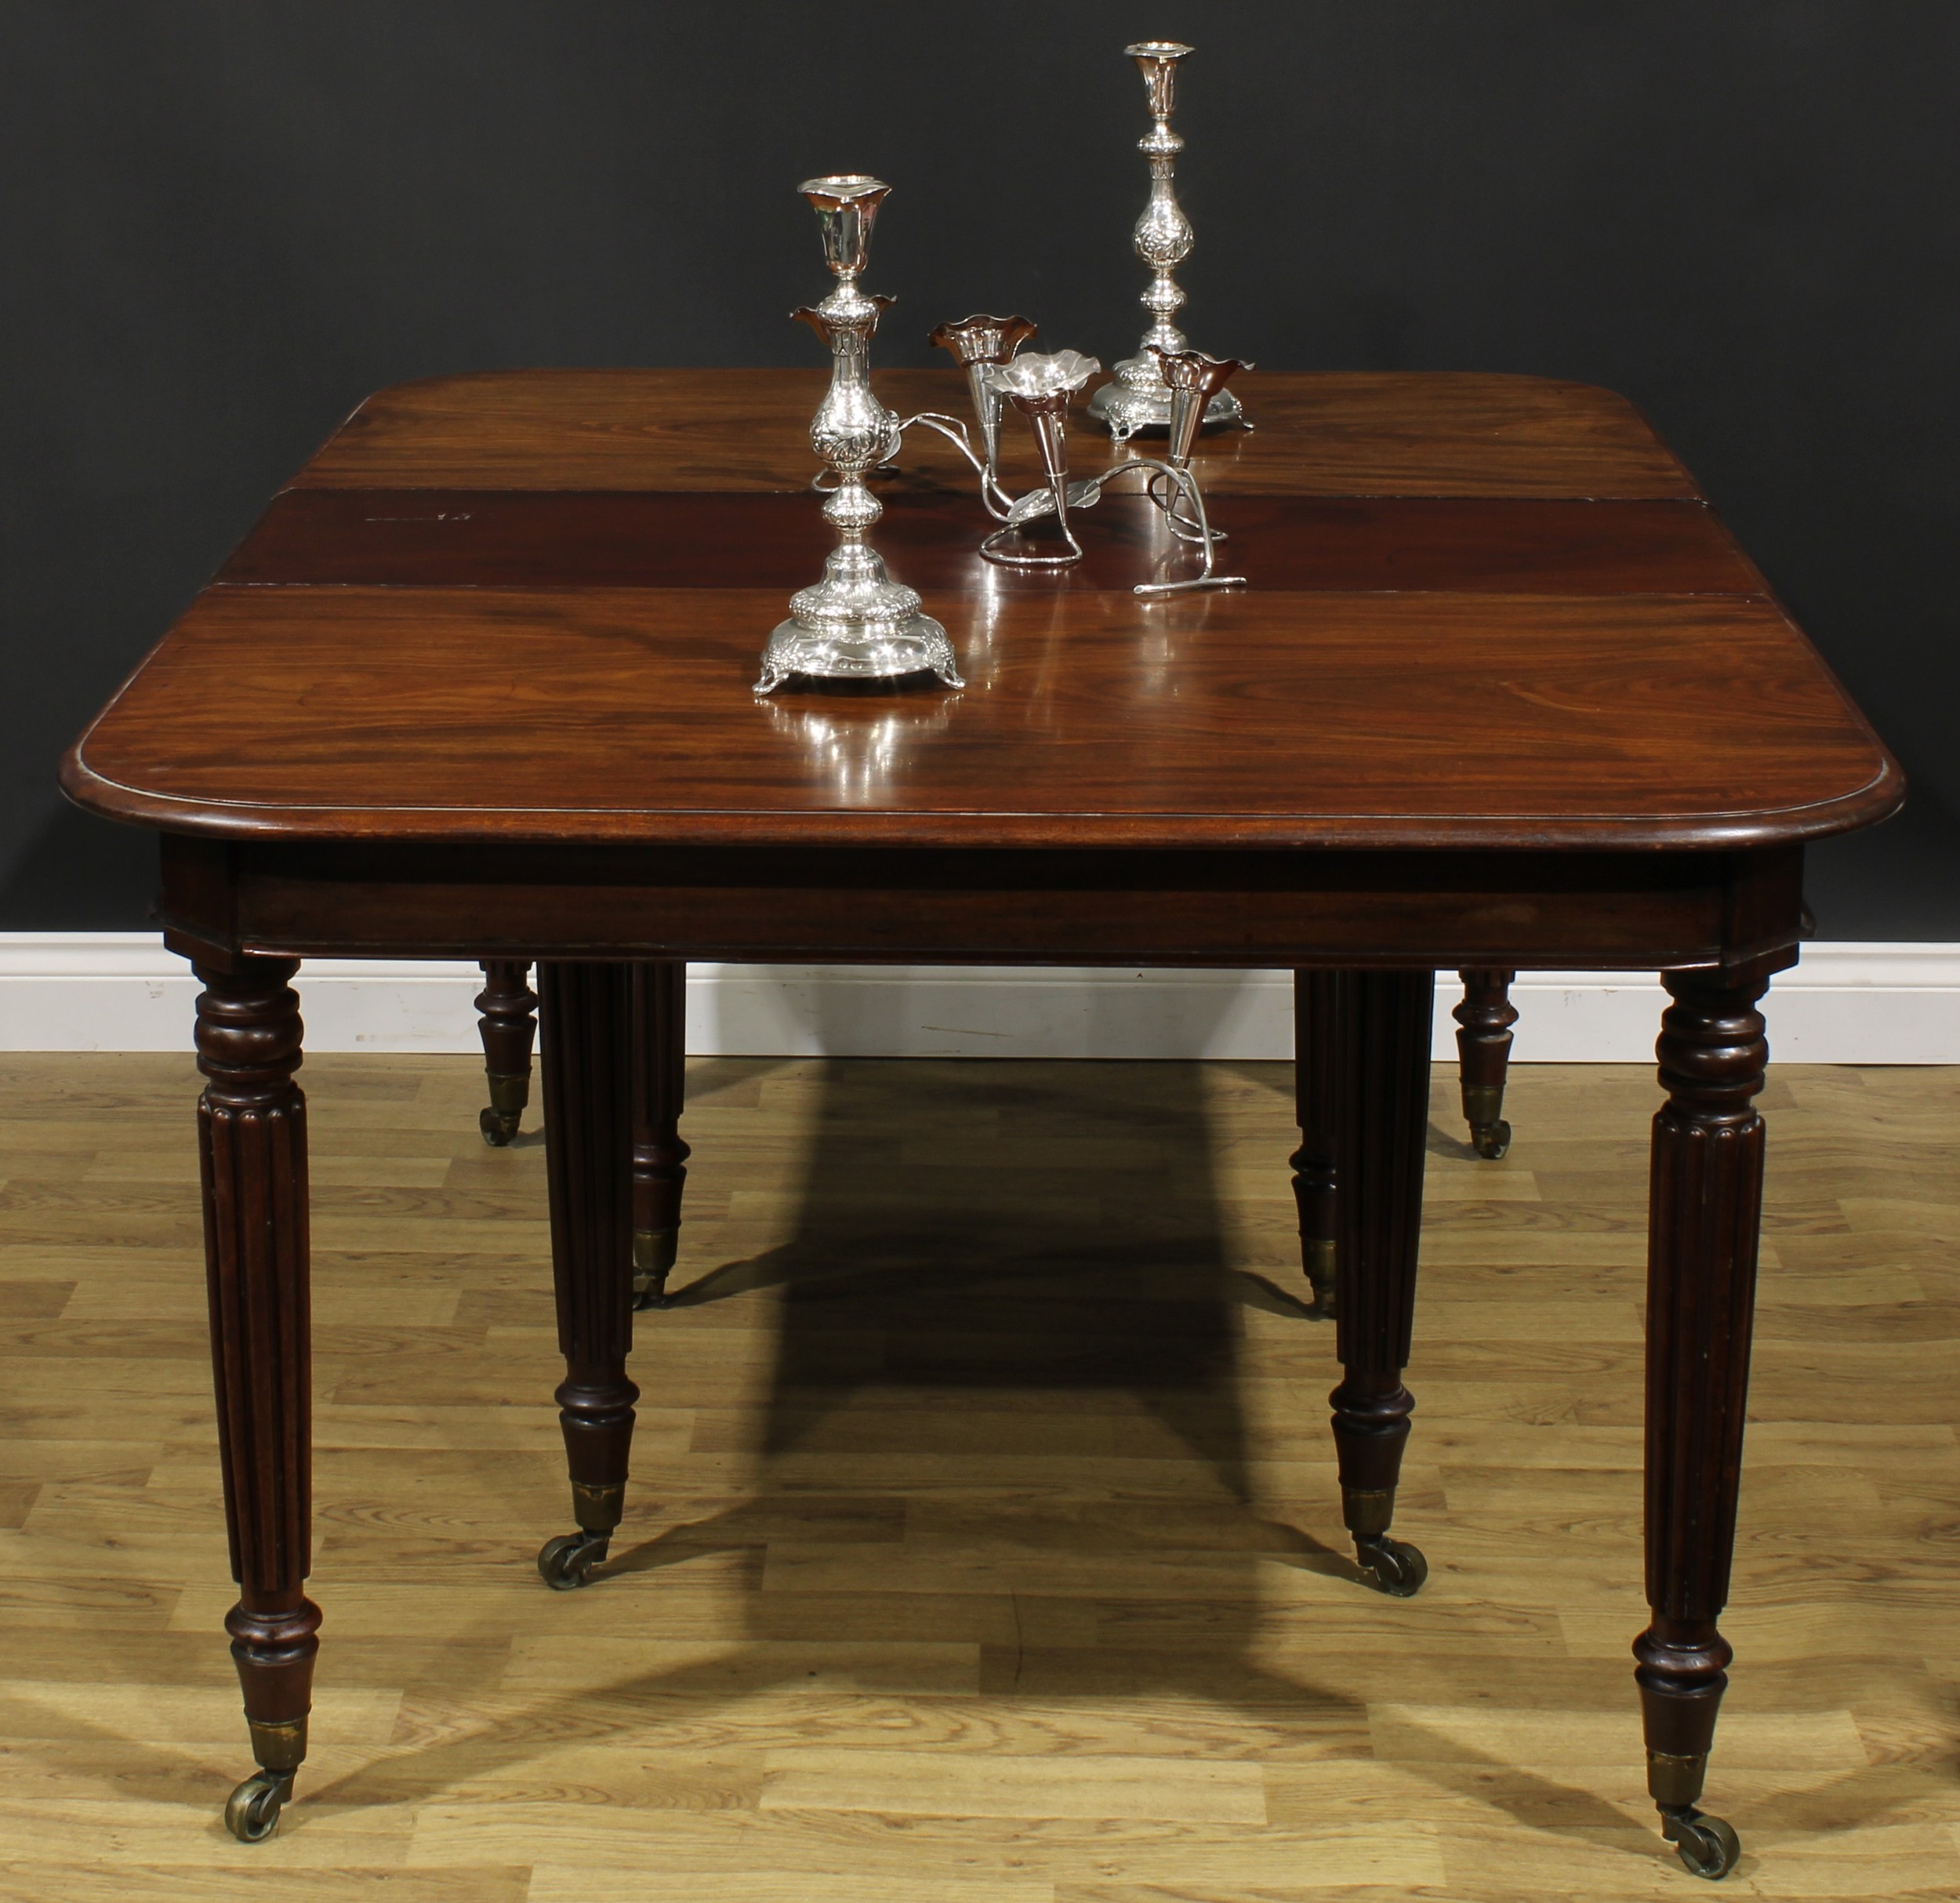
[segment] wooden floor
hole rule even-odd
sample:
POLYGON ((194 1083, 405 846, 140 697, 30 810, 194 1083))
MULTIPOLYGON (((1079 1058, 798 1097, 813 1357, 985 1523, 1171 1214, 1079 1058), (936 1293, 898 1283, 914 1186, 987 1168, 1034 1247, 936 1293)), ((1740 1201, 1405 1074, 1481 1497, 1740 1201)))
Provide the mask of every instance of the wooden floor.
MULTIPOLYGON (((514 1903, 1276 1903, 1436 1897, 1459 1903, 1696 1897, 1647 1806, 1628 1643, 1642 1622, 1638 1477, 1646 1070, 1534 1067, 1513 1080, 1510 1159, 1472 1157, 1439 1069, 1401 1532, 1429 1555, 1425 1592, 1398 1603, 1358 1584, 1341 1533, 1323 1398, 1335 1376, 1331 1328, 1303 1313, 1285 1157, 1294 1143, 1288 1074, 1276 1066, 702 1061, 691 1068, 683 1304, 641 1323, 637 1480, 616 1562, 584 1593, 552 1595, 532 1570, 538 1543, 569 1525, 557 1425, 541 1143, 490 1152, 476 1136, 480 1076, 466 1060, 328 1057, 308 1062, 315 1172, 318 1553, 313 1590, 326 1610, 312 1757, 276 1840, 249 1848, 222 1834, 220 1805, 249 1762, 220 1621, 229 1603, 205 1348, 190 1064, 169 1058, 61 1056, 0 1062, 0 1898, 514 1903)), ((1775 1075, 1757 1378, 1730 1633, 1738 1654, 1708 1797, 1746 1843, 1730 1891, 1788 1898, 1960 1896, 1959 1071, 1788 1068, 1775 1075)))

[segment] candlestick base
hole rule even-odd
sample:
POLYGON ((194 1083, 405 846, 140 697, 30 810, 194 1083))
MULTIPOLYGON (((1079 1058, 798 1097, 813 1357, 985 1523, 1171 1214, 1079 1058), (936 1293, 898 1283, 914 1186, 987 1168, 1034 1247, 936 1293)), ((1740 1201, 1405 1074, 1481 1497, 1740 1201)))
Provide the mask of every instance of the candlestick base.
MULTIPOLYGON (((1116 364, 1114 376, 1092 394, 1087 405, 1087 412, 1109 427, 1112 438, 1120 442, 1144 431, 1168 431, 1171 418, 1172 393, 1149 357, 1141 355, 1116 364)), ((1236 394, 1226 390, 1212 398, 1203 412, 1202 428, 1238 423, 1243 419, 1243 407, 1236 394)))
MULTIPOLYGON (((884 597, 869 615, 793 615, 775 626, 768 640, 754 692, 764 695, 793 676, 821 679, 891 680, 929 672, 949 687, 964 688, 952 645, 942 624, 919 612, 916 592, 887 582, 878 592, 884 597), (896 608, 896 613, 877 612, 884 608, 896 608)), ((821 591, 814 588, 797 597, 794 608, 821 591)))
POLYGON ((964 688, 952 645, 942 623, 916 612, 902 621, 815 629, 792 618, 779 624, 768 637, 754 692, 766 695, 793 676, 820 679, 890 680, 930 672, 947 687, 964 688))
POLYGON ((889 578, 881 557, 861 542, 851 540, 826 558, 825 579, 792 597, 790 617, 776 626, 768 639, 755 692, 766 695, 793 675, 834 679, 888 679, 930 672, 949 687, 963 687, 952 646, 942 624, 921 613, 918 592, 889 578))

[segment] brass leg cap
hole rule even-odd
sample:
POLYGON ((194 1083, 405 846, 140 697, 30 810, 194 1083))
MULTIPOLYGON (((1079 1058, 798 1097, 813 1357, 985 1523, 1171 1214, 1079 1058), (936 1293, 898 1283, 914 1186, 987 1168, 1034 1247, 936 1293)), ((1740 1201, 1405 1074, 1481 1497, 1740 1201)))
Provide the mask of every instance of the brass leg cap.
POLYGON ((1324 1316, 1332 1317, 1336 1313, 1335 1243, 1328 1239, 1309 1239, 1303 1241, 1303 1266, 1312 1291, 1314 1309, 1324 1316))
POLYGON ((1490 1160, 1501 1158, 1507 1152, 1512 1139, 1511 1126, 1502 1118, 1503 1085, 1465 1084, 1461 1090, 1463 1115, 1470 1130, 1472 1142, 1479 1156, 1490 1160))
POLYGON ((677 1258, 678 1228, 663 1230, 635 1230, 633 1239, 633 1308, 643 1311, 666 1308, 672 1300, 666 1292, 668 1277, 677 1258))
POLYGON ((305 1716, 289 1721, 263 1721, 248 1718, 248 1727, 255 1759, 262 1769, 289 1775, 299 1768, 307 1755, 308 1720, 305 1716))
POLYGON ((619 1527, 623 1517, 625 1483, 589 1484, 575 1480, 571 1483, 574 1517, 581 1531, 589 1534, 607 1535, 619 1527))
POLYGON ((528 1073, 517 1074, 488 1073, 486 1077, 490 1104, 480 1113, 479 1127, 486 1142, 498 1148, 509 1144, 517 1133, 528 1098, 530 1078, 528 1073))

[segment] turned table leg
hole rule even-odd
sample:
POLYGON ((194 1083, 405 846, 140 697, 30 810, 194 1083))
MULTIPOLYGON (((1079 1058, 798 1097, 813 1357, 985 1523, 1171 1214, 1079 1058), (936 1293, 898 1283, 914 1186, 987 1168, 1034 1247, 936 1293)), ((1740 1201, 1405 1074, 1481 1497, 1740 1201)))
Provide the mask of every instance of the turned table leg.
POLYGON ((621 1520, 637 1389, 625 1371, 632 1335, 633 1277, 630 1139, 633 970, 628 963, 550 962, 537 967, 543 1029, 542 1055, 550 1211, 559 1342, 567 1364, 566 1380, 557 1389, 578 1532, 549 1541, 539 1555, 539 1573, 557 1589, 583 1586, 621 1520))
POLYGON ((305 1752, 320 1612, 302 1590, 310 1566, 310 1371, 308 1211, 304 1099, 293 1078, 303 1058, 295 960, 245 957, 232 973, 196 966, 204 989, 197 1005, 196 1047, 205 1084, 199 1101, 199 1141, 211 1338, 223 1480, 232 1568, 241 1595, 227 1621, 258 1773, 239 1785, 227 1807, 226 1823, 238 1838, 256 1842, 273 1832, 305 1752))
POLYGON ((1345 1522, 1361 1562, 1385 1591, 1400 1597, 1414 1594, 1427 1576, 1427 1563, 1417 1548, 1388 1537, 1413 1400, 1400 1377, 1410 1352, 1421 1212, 1434 987, 1433 972, 1348 970, 1331 974, 1323 1040, 1330 1072, 1335 1180, 1338 1350, 1345 1378, 1330 1396, 1345 1522))
POLYGON ((1634 1644, 1648 1759, 1650 1791, 1684 1863, 1697 1874, 1717 1878, 1733 1865, 1740 1850, 1731 1828, 1697 1809, 1732 1651, 1716 1625, 1728 1589, 1740 1481, 1764 1164, 1764 1126, 1753 1102, 1763 1084, 1768 1051, 1757 1004, 1768 986, 1766 974, 1664 974, 1673 1003, 1664 1011, 1657 1053, 1668 1099, 1653 1121, 1650 1178, 1645 1516, 1650 1625, 1634 1644))
POLYGON ((1502 1113, 1508 1060, 1518 1012, 1509 1001, 1508 990, 1515 973, 1510 970, 1466 969, 1459 972, 1466 994, 1452 1013, 1457 1022, 1462 1111, 1478 1154, 1489 1160, 1503 1157, 1509 1146, 1512 1131, 1502 1113))
POLYGON ((1326 1316, 1335 1313, 1336 1197, 1331 1047, 1336 973, 1302 970, 1294 972, 1297 1118, 1304 1140, 1290 1160, 1298 1208, 1304 1273, 1312 1290, 1314 1308, 1326 1316))
POLYGON ((505 1146, 515 1138, 528 1099, 538 1000, 526 982, 529 966, 526 961, 482 961, 485 985, 475 1000, 485 1057, 489 1104, 480 1114, 480 1128, 485 1141, 494 1146, 505 1146))
POLYGON ((684 1105, 686 964, 679 960, 642 962, 633 967, 632 1164, 633 1282, 634 1306, 643 1310, 666 1306, 666 1284, 677 1259, 682 1195, 690 1147, 679 1135, 677 1127, 684 1105))

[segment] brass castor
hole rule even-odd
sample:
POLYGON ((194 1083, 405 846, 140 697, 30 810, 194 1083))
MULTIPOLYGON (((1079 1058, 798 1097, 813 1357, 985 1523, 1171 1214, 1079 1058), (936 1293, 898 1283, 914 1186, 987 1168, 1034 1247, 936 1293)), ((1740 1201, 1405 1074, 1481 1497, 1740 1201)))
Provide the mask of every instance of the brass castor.
POLYGON ((1512 1140, 1512 1128, 1508 1121, 1501 1119, 1493 1124, 1472 1126, 1471 1132, 1472 1145, 1480 1157, 1487 1160, 1501 1160, 1507 1153, 1512 1140))
POLYGON ((1740 1854, 1740 1840, 1733 1828, 1722 1818, 1704 1813, 1691 1806, 1661 1808, 1663 1836, 1675 1844, 1682 1865, 1693 1874, 1709 1880, 1719 1880, 1734 1868, 1740 1854))
POLYGON ((480 1113, 479 1127, 485 1143, 495 1147, 507 1146, 518 1134, 522 1111, 503 1112, 492 1106, 485 1106, 480 1113))
POLYGON ((537 1567, 541 1577, 554 1590, 570 1591, 588 1585, 590 1569, 605 1558, 609 1542, 609 1534, 583 1531, 557 1537, 547 1542, 538 1554, 537 1567))
POLYGON ((1428 1568, 1425 1557, 1415 1545, 1385 1536, 1356 1541, 1357 1557, 1362 1567, 1372 1573, 1381 1591, 1391 1596, 1408 1597, 1416 1595, 1427 1579, 1428 1568))
POLYGON ((227 1803, 224 1821, 233 1836, 248 1843, 262 1841, 274 1833, 284 1804, 292 1795, 293 1779, 292 1773, 261 1770, 238 1785, 227 1803))

